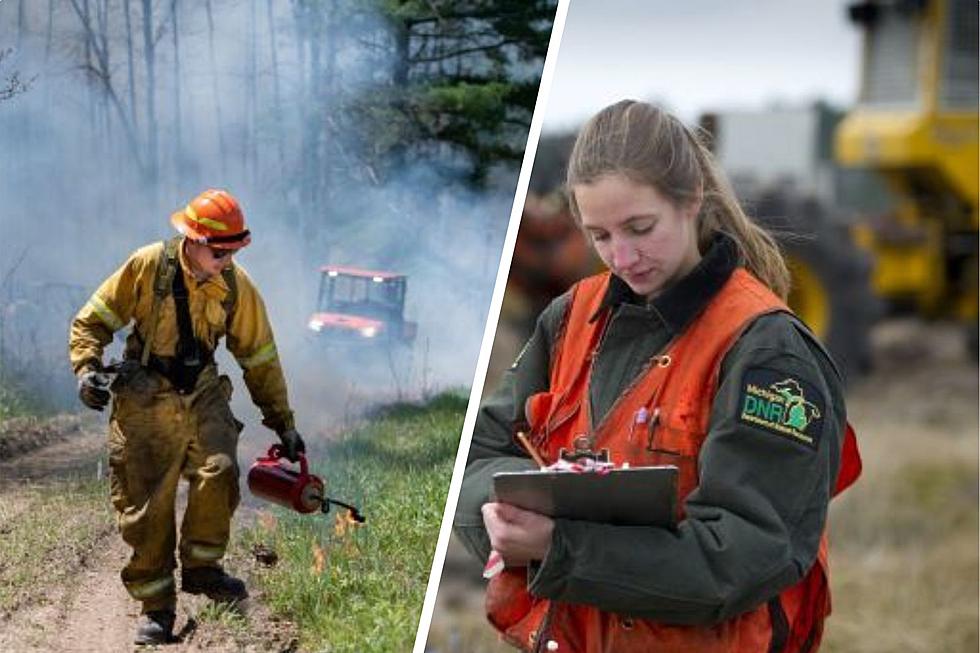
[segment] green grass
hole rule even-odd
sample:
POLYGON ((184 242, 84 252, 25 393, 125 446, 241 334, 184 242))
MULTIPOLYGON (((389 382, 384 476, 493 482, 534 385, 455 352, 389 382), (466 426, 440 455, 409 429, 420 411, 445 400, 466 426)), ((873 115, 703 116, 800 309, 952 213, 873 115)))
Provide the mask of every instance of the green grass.
POLYGON ((368 520, 364 526, 347 526, 335 507, 328 516, 296 514, 273 508, 274 519, 260 514, 257 524, 246 530, 238 542, 247 552, 255 543, 271 547, 280 556, 277 566, 257 571, 254 580, 265 593, 265 600, 275 612, 297 623, 303 646, 322 652, 411 650, 442 516, 467 399, 446 393, 421 406, 399 405, 382 410, 370 425, 345 435, 317 458, 324 463, 312 470, 326 479, 329 495, 358 506, 368 520), (316 548, 323 552, 321 569, 317 570, 316 548))
POLYGON ((194 616, 199 622, 209 625, 212 630, 218 630, 224 632, 237 641, 246 641, 250 635, 248 621, 234 605, 220 602, 209 602, 204 603, 194 616))
POLYGON ((15 417, 44 416, 65 410, 66 405, 76 407, 75 398, 74 381, 66 387, 64 379, 60 377, 56 379, 40 370, 48 365, 42 361, 34 361, 33 367, 27 367, 23 364, 13 365, 8 361, 0 360, 0 421, 15 417))
POLYGON ((976 422, 938 435, 919 427, 892 429, 886 435, 872 431, 862 441, 865 472, 856 486, 831 506, 831 571, 834 611, 829 620, 822 650, 828 653, 868 653, 954 651, 977 651, 980 644, 977 625, 978 542, 976 422))
POLYGON ((96 541, 113 529, 113 518, 107 501, 107 482, 71 480, 7 492, 0 504, 0 614, 29 601, 38 587, 50 587, 69 577, 91 550, 96 541))
POLYGON ((40 412, 38 407, 32 403, 18 387, 11 383, 4 382, 0 384, 0 421, 10 418, 31 415, 40 412))

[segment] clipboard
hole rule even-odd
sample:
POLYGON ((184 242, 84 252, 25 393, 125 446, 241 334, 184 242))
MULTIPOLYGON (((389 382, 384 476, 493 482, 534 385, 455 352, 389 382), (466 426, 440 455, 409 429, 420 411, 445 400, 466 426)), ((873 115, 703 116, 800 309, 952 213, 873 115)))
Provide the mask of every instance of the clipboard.
POLYGON ((538 470, 515 472, 499 472, 493 475, 494 500, 556 518, 582 520, 618 525, 648 525, 673 528, 677 521, 677 488, 678 470, 676 466, 652 466, 614 469, 605 474, 589 472, 575 473, 566 471, 538 470))

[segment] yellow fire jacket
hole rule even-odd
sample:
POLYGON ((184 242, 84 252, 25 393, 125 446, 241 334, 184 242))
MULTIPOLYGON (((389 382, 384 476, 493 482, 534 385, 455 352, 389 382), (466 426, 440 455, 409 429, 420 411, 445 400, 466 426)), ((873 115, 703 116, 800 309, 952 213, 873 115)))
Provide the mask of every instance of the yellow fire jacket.
MULTIPOLYGON (((189 295, 189 306, 194 335, 213 352, 222 337, 227 336, 226 345, 243 369, 245 382, 253 401, 263 414, 263 424, 279 433, 294 427, 293 414, 289 406, 286 385, 264 303, 257 289, 243 268, 233 262, 237 291, 237 296, 230 320, 222 303, 230 291, 223 277, 219 275, 199 283, 192 274, 181 242, 180 261, 189 295)), ((133 321, 134 327, 127 340, 127 351, 139 355, 148 330, 154 298, 153 288, 164 243, 157 243, 141 247, 114 273, 104 281, 78 313, 71 324, 69 344, 71 365, 78 376, 88 367, 101 361, 104 348, 112 341, 114 333, 133 321)), ((151 354, 162 357, 174 357, 179 336, 174 298, 169 293, 161 303, 151 354)))

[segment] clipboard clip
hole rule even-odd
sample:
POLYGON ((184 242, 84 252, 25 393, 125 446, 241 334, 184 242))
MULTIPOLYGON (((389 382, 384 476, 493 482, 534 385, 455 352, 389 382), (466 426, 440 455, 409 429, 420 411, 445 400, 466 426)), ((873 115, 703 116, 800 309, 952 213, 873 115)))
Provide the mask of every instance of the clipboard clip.
POLYGON ((571 452, 562 447, 559 452, 559 459, 571 464, 583 464, 590 467, 594 467, 597 465, 607 465, 611 464, 609 448, 605 448, 598 451, 580 446, 580 438, 577 438, 572 442, 575 447, 571 452))

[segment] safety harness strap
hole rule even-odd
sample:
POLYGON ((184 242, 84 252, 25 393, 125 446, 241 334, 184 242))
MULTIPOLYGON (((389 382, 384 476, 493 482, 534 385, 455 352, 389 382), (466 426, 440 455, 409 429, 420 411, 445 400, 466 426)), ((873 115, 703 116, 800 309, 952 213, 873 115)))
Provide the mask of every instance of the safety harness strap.
POLYGON ((158 263, 154 285, 154 296, 147 331, 141 356, 141 364, 144 368, 148 365, 154 337, 156 332, 160 309, 163 300, 171 290, 171 285, 177 268, 178 250, 182 237, 178 236, 166 241, 158 263))
MULTIPOLYGON (((209 355, 202 356, 200 345, 194 336, 187 299, 188 295, 179 259, 179 248, 184 236, 177 236, 165 242, 158 264, 154 284, 154 294, 149 321, 141 355, 141 366, 146 367, 151 366, 152 343, 158 326, 161 304, 168 294, 174 295, 178 323, 179 337, 175 367, 182 368, 189 366, 182 361, 189 361, 191 367, 203 368, 204 364, 211 361, 209 355), (183 294, 183 312, 178 295, 183 294)), ((238 296, 237 280, 234 264, 222 269, 221 273, 229 291, 221 302, 227 316, 226 329, 230 328, 238 296)), ((193 380, 198 376, 194 373, 193 380)), ((187 390, 193 389, 193 384, 187 390)))
POLYGON ((189 306, 189 294, 184 278, 182 268, 178 259, 175 263, 176 269, 172 281, 172 293, 175 304, 178 333, 175 367, 172 380, 179 392, 186 393, 192 391, 203 366, 200 344, 194 335, 189 306))

